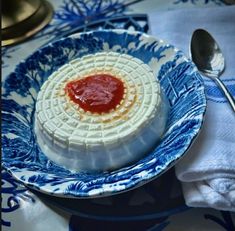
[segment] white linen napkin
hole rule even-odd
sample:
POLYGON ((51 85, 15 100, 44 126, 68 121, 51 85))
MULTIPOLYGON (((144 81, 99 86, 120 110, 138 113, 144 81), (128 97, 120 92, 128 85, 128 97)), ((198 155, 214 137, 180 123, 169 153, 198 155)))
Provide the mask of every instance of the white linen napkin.
MULTIPOLYGON (((204 78, 205 82, 208 102, 204 123, 201 132, 187 154, 175 167, 177 178, 181 181, 186 204, 193 207, 209 207, 221 210, 235 211, 235 115, 221 92, 213 81, 204 78)), ((225 56, 226 62, 226 70, 221 78, 229 88, 235 98, 235 6, 225 6, 223 7, 203 8, 174 10, 166 12, 161 12, 157 11, 150 13, 149 17, 152 34, 169 42, 185 52, 187 56, 192 33, 195 29, 202 28, 208 30, 217 40, 225 56)))
MULTIPOLYGON (((193 145, 186 156, 176 166, 176 175, 179 180, 182 181, 183 191, 185 199, 187 205, 195 207, 209 207, 217 209, 235 211, 235 115, 229 107, 228 103, 216 102, 213 101, 209 94, 208 99, 208 104, 204 124, 198 138, 193 145)), ((235 87, 235 77, 232 85, 235 87)))

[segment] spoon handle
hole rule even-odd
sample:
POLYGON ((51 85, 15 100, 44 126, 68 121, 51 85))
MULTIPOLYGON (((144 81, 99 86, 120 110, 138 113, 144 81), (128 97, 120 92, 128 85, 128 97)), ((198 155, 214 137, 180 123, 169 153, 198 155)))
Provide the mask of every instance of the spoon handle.
POLYGON ((219 78, 214 78, 215 81, 220 88, 223 92, 225 96, 230 104, 230 105, 234 112, 235 112, 235 101, 233 97, 224 84, 219 78))

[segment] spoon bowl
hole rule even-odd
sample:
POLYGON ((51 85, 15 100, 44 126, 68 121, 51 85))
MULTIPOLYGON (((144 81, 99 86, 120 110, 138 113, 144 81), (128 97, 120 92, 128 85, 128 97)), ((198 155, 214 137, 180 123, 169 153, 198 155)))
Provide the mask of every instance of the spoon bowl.
POLYGON ((198 30, 195 30, 192 36, 190 49, 191 51, 191 58, 197 67, 200 72, 204 75, 214 80, 224 94, 228 100, 234 112, 235 112, 235 102, 232 96, 226 87, 223 83, 219 78, 223 72, 225 68, 225 60, 221 50, 219 46, 213 37, 205 30, 201 29, 196 29, 198 30))

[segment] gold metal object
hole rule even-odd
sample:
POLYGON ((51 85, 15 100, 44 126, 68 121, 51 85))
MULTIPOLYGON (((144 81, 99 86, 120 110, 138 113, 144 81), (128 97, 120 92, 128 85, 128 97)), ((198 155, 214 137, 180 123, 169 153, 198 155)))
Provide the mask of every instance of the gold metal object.
POLYGON ((49 23, 52 18, 53 13, 53 9, 51 5, 47 1, 43 0, 2 0, 2 22, 1 26, 2 40, 2 46, 12 45, 21 42, 25 40, 39 31, 45 26, 49 23))
POLYGON ((229 5, 235 4, 235 0, 225 0, 223 1, 227 4, 231 4, 229 5))

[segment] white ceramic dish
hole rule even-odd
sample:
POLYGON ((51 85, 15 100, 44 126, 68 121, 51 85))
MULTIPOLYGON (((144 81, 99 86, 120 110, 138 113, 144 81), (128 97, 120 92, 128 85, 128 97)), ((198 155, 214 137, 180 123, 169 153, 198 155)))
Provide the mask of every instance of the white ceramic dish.
POLYGON ((143 33, 120 30, 103 30, 77 34, 50 44, 37 51, 18 65, 14 72, 8 76, 3 87, 2 114, 2 126, 3 166, 17 179, 29 186, 46 193, 62 197, 76 197, 80 198, 104 196, 122 192, 144 184, 156 178, 176 163, 186 152, 197 135, 201 127, 206 106, 203 82, 193 63, 188 60, 185 56, 172 45, 167 44, 163 41, 143 33), (99 173, 79 172, 75 173, 49 160, 37 144, 34 129, 34 117, 36 100, 40 88, 50 75, 66 64, 85 55, 103 52, 115 52, 132 56, 139 59, 150 67, 158 80, 170 104, 170 109, 165 133, 160 142, 152 151, 138 161, 132 164, 114 171, 108 171, 99 173))

